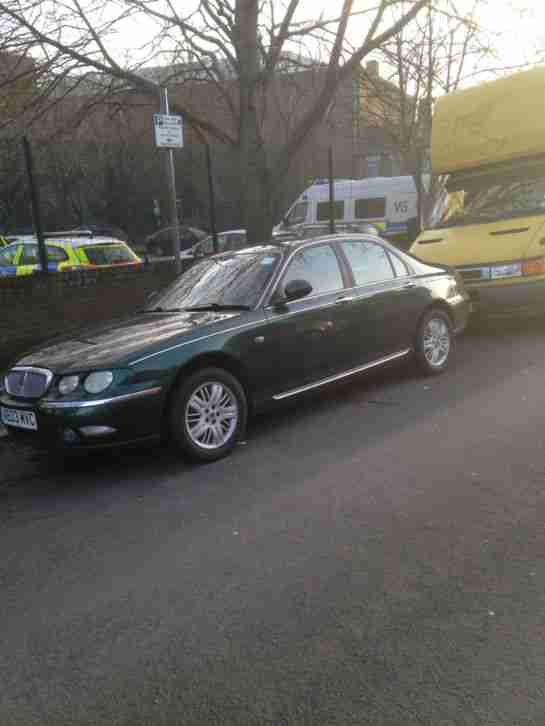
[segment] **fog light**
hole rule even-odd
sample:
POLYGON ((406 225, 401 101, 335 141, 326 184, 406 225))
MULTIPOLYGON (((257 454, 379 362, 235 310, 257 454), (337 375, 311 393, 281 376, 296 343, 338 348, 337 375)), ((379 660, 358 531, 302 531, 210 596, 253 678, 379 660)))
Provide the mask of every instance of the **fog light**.
POLYGON ((69 428, 65 428, 63 432, 63 439, 65 444, 69 445, 73 445, 79 443, 79 437, 77 433, 73 430, 69 428))
POLYGON ((86 437, 100 437, 113 435, 117 432, 116 429, 106 426, 87 426, 79 429, 81 434, 86 437))

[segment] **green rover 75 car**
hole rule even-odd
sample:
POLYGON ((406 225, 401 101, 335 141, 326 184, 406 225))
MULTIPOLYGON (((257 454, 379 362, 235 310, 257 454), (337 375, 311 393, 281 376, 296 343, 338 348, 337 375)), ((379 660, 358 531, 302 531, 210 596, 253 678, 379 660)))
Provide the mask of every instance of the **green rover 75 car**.
POLYGON ((212 461, 229 453, 244 432, 249 414, 261 408, 393 362, 416 357, 425 372, 436 375, 446 369, 454 349, 454 335, 465 327, 471 305, 459 275, 445 267, 425 264, 374 236, 353 234, 268 244, 210 257, 198 263, 131 316, 84 329, 77 334, 45 344, 26 355, 6 374, 0 396, 1 420, 13 436, 26 436, 55 449, 84 449, 122 444, 166 436, 191 459, 212 461))

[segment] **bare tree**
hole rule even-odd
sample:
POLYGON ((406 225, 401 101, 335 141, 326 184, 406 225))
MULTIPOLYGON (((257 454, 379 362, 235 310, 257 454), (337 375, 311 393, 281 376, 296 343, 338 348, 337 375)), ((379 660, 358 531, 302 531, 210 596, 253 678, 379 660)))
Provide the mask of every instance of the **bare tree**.
POLYGON ((373 3, 344 0, 329 15, 310 20, 303 18, 300 0, 265 0, 194 0, 188 11, 186 2, 130 0, 0 0, 0 23, 9 24, 12 42, 36 59, 43 71, 41 89, 45 98, 54 90, 58 96, 74 85, 90 84, 116 92, 129 88, 149 96, 158 96, 159 86, 175 79, 199 84, 199 93, 190 92, 175 98, 174 109, 184 114, 186 122, 210 138, 231 145, 238 155, 241 201, 244 220, 251 239, 262 239, 271 233, 273 200, 299 150, 325 115, 340 84, 357 72, 364 57, 385 45, 419 17, 431 0, 378 0, 373 3), (311 103, 295 124, 285 142, 272 158, 268 151, 264 100, 287 51, 303 38, 316 52, 325 50, 320 87, 311 103), (123 32, 145 27, 148 35, 132 53, 133 63, 121 55, 119 47, 123 32), (202 103, 202 87, 207 87, 204 93, 223 109, 223 118, 207 113, 202 103), (156 79, 144 71, 154 62, 169 70, 156 79))
POLYGON ((369 101, 367 108, 367 124, 380 126, 393 149, 399 154, 404 166, 414 175, 418 193, 418 209, 419 227, 424 223, 442 186, 441 180, 428 177, 428 183, 423 185, 423 171, 429 171, 429 156, 433 105, 438 96, 449 93, 470 82, 485 68, 487 73, 503 71, 500 60, 496 57, 492 37, 479 23, 480 12, 487 0, 472 0, 471 6, 461 15, 451 2, 442 7, 430 4, 411 26, 399 33, 380 49, 382 62, 387 71, 386 78, 366 74, 363 81, 366 85, 369 101))

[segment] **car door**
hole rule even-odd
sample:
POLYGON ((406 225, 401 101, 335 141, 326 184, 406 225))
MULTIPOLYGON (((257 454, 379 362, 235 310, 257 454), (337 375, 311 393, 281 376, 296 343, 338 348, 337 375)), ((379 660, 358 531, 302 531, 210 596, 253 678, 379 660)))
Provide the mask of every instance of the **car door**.
POLYGON ((412 323, 416 308, 415 284, 412 280, 407 267, 399 257, 395 256, 395 264, 390 252, 381 244, 368 240, 347 240, 337 243, 351 273, 353 286, 347 293, 342 314, 345 316, 344 335, 340 343, 353 365, 364 364, 404 351, 411 347, 414 330, 412 323))
POLYGON ((338 342, 340 331, 336 321, 337 300, 343 293, 347 279, 340 260, 330 243, 312 243, 295 251, 279 281, 266 309, 269 324, 267 328, 263 351, 268 361, 268 380, 264 384, 272 393, 285 392, 318 380, 337 371, 341 364, 339 357, 338 342), (297 279, 309 282, 313 290, 304 298, 292 301, 286 300, 284 291, 288 283, 297 279))

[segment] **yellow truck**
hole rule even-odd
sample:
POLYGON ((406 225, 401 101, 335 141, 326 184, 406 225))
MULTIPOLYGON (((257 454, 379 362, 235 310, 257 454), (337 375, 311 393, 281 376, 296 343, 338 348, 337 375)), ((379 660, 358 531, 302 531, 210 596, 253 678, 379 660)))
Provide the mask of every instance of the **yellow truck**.
POLYGON ((472 298, 476 311, 487 314, 537 311, 545 313, 545 68, 537 68, 445 96, 437 101, 432 127, 432 168, 434 174, 443 177, 445 191, 435 208, 433 224, 417 238, 409 251, 424 261, 447 264, 458 270, 472 298))

